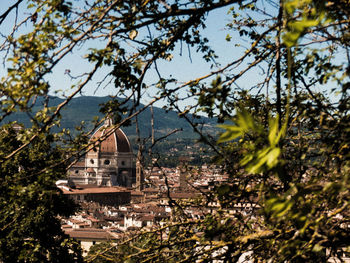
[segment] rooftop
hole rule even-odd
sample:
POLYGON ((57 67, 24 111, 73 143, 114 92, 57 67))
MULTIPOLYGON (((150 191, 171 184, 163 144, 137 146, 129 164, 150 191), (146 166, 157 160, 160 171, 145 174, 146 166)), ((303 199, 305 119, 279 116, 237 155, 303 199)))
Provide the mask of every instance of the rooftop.
POLYGON ((116 235, 111 234, 108 230, 103 229, 87 228, 85 229, 64 229, 65 233, 66 234, 70 236, 71 238, 82 239, 101 240, 107 240, 116 239, 116 235))
POLYGON ((118 187, 114 186, 112 187, 89 187, 65 188, 61 188, 64 194, 81 194, 100 193, 111 193, 126 192, 130 192, 130 191, 122 187, 118 187))

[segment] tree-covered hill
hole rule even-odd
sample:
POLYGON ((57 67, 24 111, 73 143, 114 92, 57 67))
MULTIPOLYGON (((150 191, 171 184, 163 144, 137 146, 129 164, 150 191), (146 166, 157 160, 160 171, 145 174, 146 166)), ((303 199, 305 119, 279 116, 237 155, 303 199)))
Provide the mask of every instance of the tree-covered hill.
MULTIPOLYGON (((92 122, 95 116, 100 118, 104 115, 100 111, 101 106, 110 100, 110 97, 81 96, 82 97, 73 98, 66 107, 62 110, 61 128, 65 128, 74 131, 75 127, 79 125, 83 120, 88 128, 92 127, 92 122)), ((175 111, 167 111, 158 107, 153 107, 154 117, 154 122, 155 136, 163 136, 176 129, 183 129, 171 136, 175 139, 177 138, 194 139, 197 137, 192 128, 185 119, 181 118, 175 111)), ((151 136, 151 112, 150 108, 148 108, 138 116, 139 126, 141 136, 146 137, 151 136)), ((202 117, 196 120, 196 122, 205 126, 205 130, 214 136, 218 131, 215 120, 206 117, 202 117)), ((17 121, 24 124, 26 127, 31 126, 28 113, 18 112, 14 115, 11 115, 8 119, 8 121, 17 121)), ((131 125, 122 128, 127 134, 127 135, 132 137, 136 136, 135 122, 132 122, 131 125)), ((65 100, 57 97, 50 97, 49 106, 57 106, 65 100)), ((38 99, 32 109, 33 116, 38 110, 42 108, 44 101, 43 99, 38 99)), ((140 108, 144 106, 141 104, 140 108)))

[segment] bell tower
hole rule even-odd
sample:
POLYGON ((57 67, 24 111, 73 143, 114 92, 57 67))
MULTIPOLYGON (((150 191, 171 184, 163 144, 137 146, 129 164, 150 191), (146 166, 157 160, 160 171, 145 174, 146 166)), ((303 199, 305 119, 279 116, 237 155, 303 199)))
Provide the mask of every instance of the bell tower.
POLYGON ((189 159, 186 157, 180 157, 179 160, 180 164, 179 169, 179 183, 180 189, 181 191, 185 191, 188 190, 188 181, 187 183, 188 177, 188 165, 189 159))
POLYGON ((142 191, 144 187, 144 181, 143 164, 143 159, 141 147, 139 147, 137 156, 136 165, 136 190, 138 191, 142 191))

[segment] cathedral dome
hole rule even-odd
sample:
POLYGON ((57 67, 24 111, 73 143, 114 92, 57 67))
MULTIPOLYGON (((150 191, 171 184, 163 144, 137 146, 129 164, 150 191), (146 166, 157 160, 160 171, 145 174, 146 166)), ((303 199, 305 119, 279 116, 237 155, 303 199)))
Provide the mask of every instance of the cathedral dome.
POLYGON ((104 125, 99 128, 93 135, 90 140, 90 142, 95 142, 95 149, 98 149, 100 153, 113 153, 117 152, 124 153, 128 153, 132 152, 129 140, 128 139, 124 132, 120 129, 113 131, 115 128, 111 127, 112 123, 110 119, 107 119, 104 125))

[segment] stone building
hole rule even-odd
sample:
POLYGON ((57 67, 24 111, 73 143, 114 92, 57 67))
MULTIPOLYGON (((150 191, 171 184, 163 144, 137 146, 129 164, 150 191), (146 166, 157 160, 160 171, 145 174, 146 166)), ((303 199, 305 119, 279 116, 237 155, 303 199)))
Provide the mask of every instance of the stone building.
POLYGON ((124 237, 123 235, 116 233, 106 229, 98 229, 92 228, 84 229, 75 229, 67 228, 65 229, 64 230, 65 234, 69 235, 71 239, 72 238, 78 241, 80 244, 83 251, 83 256, 86 256, 91 247, 92 246, 99 243, 104 242, 109 242, 116 243, 116 242, 124 237))
POLYGON ((68 172, 69 185, 73 186, 78 185, 114 186, 130 187, 136 182, 135 169, 133 163, 134 157, 130 143, 124 132, 120 129, 114 129, 111 119, 107 119, 104 124, 93 134, 89 141, 91 145, 85 156, 85 158, 76 163, 68 172))
POLYGON ((76 188, 71 188, 63 186, 59 187, 64 195, 66 195, 73 200, 77 202, 93 202, 97 203, 101 205, 115 206, 116 207, 120 205, 129 204, 131 201, 131 191, 129 191, 125 188, 121 187, 98 187, 76 188))

